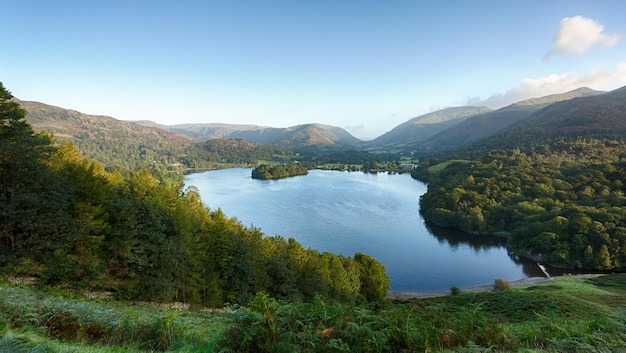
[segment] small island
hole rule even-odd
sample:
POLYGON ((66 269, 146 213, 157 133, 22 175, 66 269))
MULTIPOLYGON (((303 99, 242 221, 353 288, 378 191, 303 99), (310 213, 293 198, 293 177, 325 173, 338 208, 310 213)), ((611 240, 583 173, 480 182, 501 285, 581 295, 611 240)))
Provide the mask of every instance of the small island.
POLYGON ((267 180, 273 180, 296 176, 304 175, 308 175, 308 169, 305 167, 296 163, 289 163, 287 164, 278 164, 276 165, 262 164, 253 169, 252 174, 252 179, 267 180))

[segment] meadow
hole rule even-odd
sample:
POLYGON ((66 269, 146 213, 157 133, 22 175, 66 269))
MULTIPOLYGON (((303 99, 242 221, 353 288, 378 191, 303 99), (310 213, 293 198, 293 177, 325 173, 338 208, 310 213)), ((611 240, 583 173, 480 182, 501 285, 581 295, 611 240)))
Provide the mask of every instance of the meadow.
POLYGON ((14 285, 4 282, 0 288, 0 352, 214 352, 522 352, 619 352, 626 348, 626 273, 582 278, 563 276, 535 285, 476 293, 464 293, 457 290, 445 297, 423 299, 387 300, 376 304, 362 305, 337 304, 318 297, 309 303, 279 301, 264 293, 259 293, 248 307, 230 306, 217 310, 194 308, 175 309, 144 303, 121 302, 104 299, 87 299, 77 294, 57 289, 34 290, 24 285, 14 285))

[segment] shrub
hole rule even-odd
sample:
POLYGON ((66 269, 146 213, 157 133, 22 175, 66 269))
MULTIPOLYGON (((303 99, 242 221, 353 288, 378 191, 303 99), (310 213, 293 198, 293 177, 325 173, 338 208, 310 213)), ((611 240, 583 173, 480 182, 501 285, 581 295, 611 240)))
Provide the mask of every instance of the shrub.
POLYGON ((450 287, 450 294, 453 295, 457 295, 461 293, 462 293, 461 289, 455 286, 451 286, 453 287, 450 287))
POLYGON ((502 291, 509 290, 510 288, 510 284, 505 280, 501 278, 494 280, 494 290, 497 291, 502 291))

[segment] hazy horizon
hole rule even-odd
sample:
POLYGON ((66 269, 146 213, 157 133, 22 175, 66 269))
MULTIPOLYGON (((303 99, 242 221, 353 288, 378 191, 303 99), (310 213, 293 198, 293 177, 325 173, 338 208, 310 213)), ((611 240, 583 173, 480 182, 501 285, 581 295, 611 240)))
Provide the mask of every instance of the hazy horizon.
POLYGON ((341 2, 235 1, 231 2, 191 1, 182 6, 150 1, 97 3, 63 0, 48 3, 31 1, 5 3, 0 18, 8 29, 0 62, 0 81, 19 99, 37 101, 90 114, 111 116, 121 120, 148 120, 167 125, 186 123, 226 123, 281 127, 318 123, 341 127, 362 140, 372 139, 411 119, 445 107, 481 104, 495 109, 525 99, 566 92, 583 86, 607 92, 626 84, 624 2, 616 0, 599 2, 535 1, 516 3, 481 1, 458 5, 452 2, 413 2, 381 3, 373 1, 341 2))

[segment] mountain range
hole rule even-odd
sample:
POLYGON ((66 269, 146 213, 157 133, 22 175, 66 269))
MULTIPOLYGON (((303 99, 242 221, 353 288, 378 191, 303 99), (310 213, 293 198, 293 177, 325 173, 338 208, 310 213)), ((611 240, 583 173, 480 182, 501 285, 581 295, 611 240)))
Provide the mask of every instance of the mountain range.
POLYGON ((561 138, 569 138, 578 137, 626 140, 626 86, 607 93, 583 96, 550 104, 536 112, 526 119, 515 123, 499 133, 478 141, 470 146, 478 153, 494 149, 525 148, 537 144, 545 143, 561 138))
POLYGON ((484 107, 457 107, 445 109, 413 118, 371 141, 360 141, 342 128, 320 124, 306 124, 285 128, 217 123, 197 124, 162 125, 149 121, 121 121, 111 117, 85 114, 73 110, 56 107, 37 102, 17 101, 28 111, 27 120, 37 129, 53 132, 57 139, 72 139, 85 154, 91 157, 99 153, 134 154, 141 155, 148 159, 166 155, 174 164, 189 154, 206 148, 199 144, 218 139, 237 139, 259 144, 271 144, 294 148, 313 146, 331 146, 335 148, 364 150, 379 149, 394 149, 412 153, 418 156, 432 155, 466 146, 507 146, 519 145, 526 141, 536 141, 541 138, 552 138, 558 135, 567 136, 580 133, 602 135, 621 133, 626 122, 626 87, 609 92, 602 92, 581 88, 561 94, 552 95, 526 100, 495 110, 484 107))
POLYGON ((197 142, 201 142, 214 139, 239 139, 264 144, 274 144, 292 147, 299 147, 315 145, 326 145, 359 146, 364 142, 349 134, 345 129, 333 126, 313 123, 284 128, 279 128, 251 125, 227 124, 218 123, 196 124, 161 125, 150 121, 135 121, 138 125, 154 127, 177 134, 197 142))
POLYGON ((432 154, 468 145, 506 130, 517 123, 526 119, 543 108, 555 103, 570 100, 574 98, 592 96, 604 93, 583 87, 575 90, 560 94, 555 94, 526 100, 509 105, 494 111, 476 115, 465 120, 456 125, 433 136, 419 146, 422 152, 432 154))

